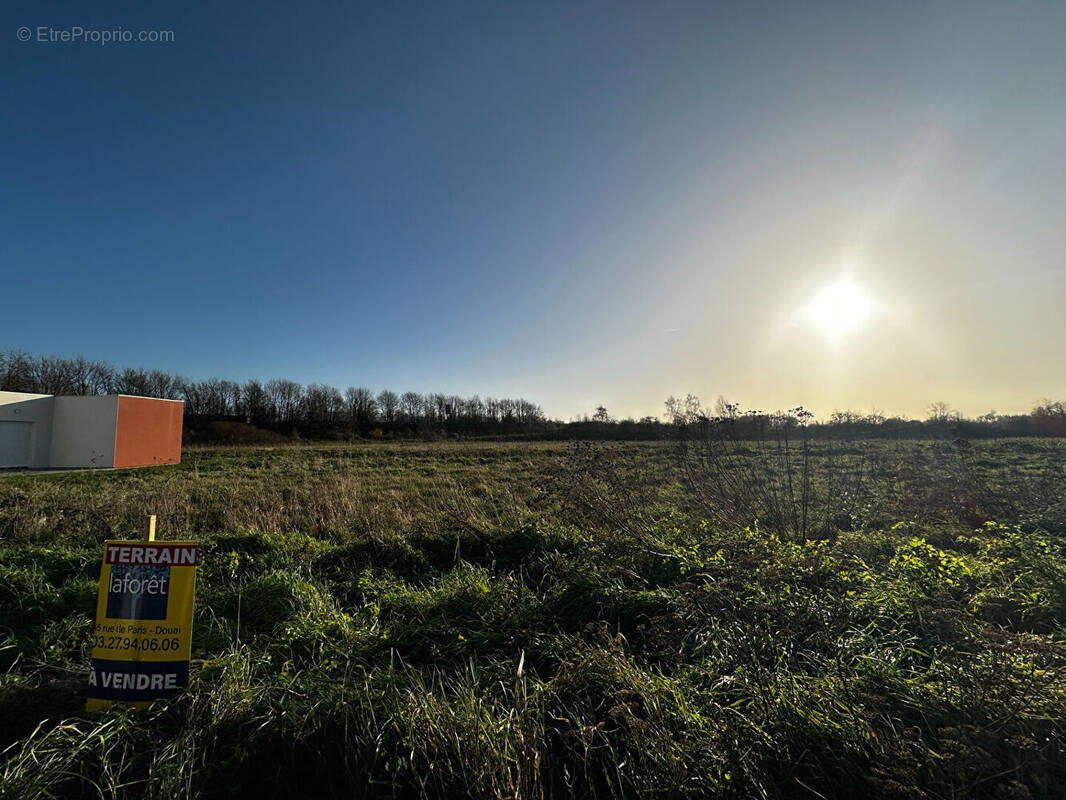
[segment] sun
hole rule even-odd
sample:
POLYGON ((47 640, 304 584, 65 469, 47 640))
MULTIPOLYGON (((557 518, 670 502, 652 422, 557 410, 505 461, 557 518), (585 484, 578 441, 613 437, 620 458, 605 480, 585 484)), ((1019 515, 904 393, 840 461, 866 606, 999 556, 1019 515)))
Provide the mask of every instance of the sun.
POLYGON ((857 329, 868 316, 870 304, 864 292, 855 285, 848 283, 837 283, 823 289, 814 296, 807 309, 807 317, 826 334, 832 337, 838 337, 857 329))

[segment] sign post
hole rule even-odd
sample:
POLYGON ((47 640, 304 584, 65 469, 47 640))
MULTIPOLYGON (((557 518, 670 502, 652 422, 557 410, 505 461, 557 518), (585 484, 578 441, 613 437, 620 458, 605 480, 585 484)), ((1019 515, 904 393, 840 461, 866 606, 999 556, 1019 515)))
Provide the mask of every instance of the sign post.
POLYGON ((87 710, 103 710, 117 703, 143 709, 153 700, 178 694, 188 686, 196 568, 198 564, 198 543, 192 542, 155 542, 155 519, 153 515, 149 520, 148 541, 107 541, 104 545, 89 682, 87 710))

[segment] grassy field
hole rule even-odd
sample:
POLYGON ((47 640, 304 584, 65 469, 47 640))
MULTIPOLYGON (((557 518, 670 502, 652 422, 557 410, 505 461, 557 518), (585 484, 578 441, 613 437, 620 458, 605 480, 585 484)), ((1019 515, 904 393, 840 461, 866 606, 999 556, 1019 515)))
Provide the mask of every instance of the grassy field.
POLYGON ((729 524, 713 514, 698 482, 686 481, 668 444, 408 444, 188 450, 180 466, 135 471, 0 477, 0 797, 573 797, 1050 798, 1066 794, 1066 446, 1063 440, 863 444, 864 481, 825 534, 798 539, 755 524, 729 524), (202 541, 190 693, 141 713, 82 713, 102 540, 140 534, 147 513, 158 514, 161 537, 202 541))

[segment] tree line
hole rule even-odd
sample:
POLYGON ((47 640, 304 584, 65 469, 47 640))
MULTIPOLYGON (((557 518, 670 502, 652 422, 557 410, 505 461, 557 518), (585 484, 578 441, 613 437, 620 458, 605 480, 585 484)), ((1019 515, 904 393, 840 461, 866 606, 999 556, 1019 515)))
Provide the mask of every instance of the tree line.
MULTIPOLYGON (((515 436, 553 439, 650 440, 672 438, 677 422, 726 420, 754 434, 760 426, 779 416, 756 410, 744 410, 720 396, 713 406, 704 408, 696 395, 666 399, 665 424, 657 417, 614 419, 604 405, 567 423, 546 418, 540 406, 528 400, 432 393, 373 391, 365 387, 338 388, 316 382, 305 386, 287 379, 235 381, 217 378, 196 381, 167 371, 132 368, 119 369, 106 362, 77 357, 32 356, 17 350, 0 351, 0 390, 59 395, 122 394, 184 400, 186 429, 206 440, 212 438, 211 422, 243 423, 282 435, 318 439, 371 438, 410 436, 515 436)), ((1066 436, 1066 402, 1044 400, 1027 414, 1007 415, 992 412, 970 419, 943 402, 932 402, 924 419, 836 410, 825 419, 806 422, 812 437, 845 435, 856 438, 957 438, 1066 436)))
POLYGON ((783 412, 770 413, 754 409, 746 410, 720 396, 713 407, 702 408, 699 398, 691 394, 683 399, 671 397, 666 401, 667 419, 676 426, 720 425, 724 423, 737 430, 741 438, 753 438, 769 425, 802 425, 812 438, 836 438, 842 434, 853 439, 877 438, 924 439, 953 438, 1039 437, 1066 437, 1066 402, 1047 400, 1040 401, 1028 414, 1000 414, 994 411, 975 417, 967 417, 941 400, 930 404, 925 418, 919 419, 851 411, 835 411, 826 418, 817 421, 807 409, 799 407, 783 412))
POLYGON ((451 394, 383 391, 353 386, 342 390, 329 385, 315 383, 305 386, 287 379, 235 381, 217 378, 194 380, 165 371, 134 368, 117 369, 110 364, 81 357, 31 356, 17 350, 0 351, 0 390, 57 395, 93 395, 122 394, 183 400, 186 423, 195 430, 210 421, 240 422, 279 433, 310 438, 376 438, 384 436, 437 434, 470 435, 531 434, 543 431, 547 421, 540 406, 526 399, 466 397, 451 394))

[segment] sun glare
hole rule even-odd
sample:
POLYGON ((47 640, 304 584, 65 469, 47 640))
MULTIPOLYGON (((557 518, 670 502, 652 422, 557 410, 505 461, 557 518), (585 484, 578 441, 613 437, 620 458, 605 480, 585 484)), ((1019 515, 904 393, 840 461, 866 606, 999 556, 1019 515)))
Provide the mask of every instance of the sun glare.
POLYGON ((812 300, 807 311, 809 319, 829 336, 837 337, 857 329, 867 317, 870 304, 865 294, 857 287, 848 283, 838 283, 822 289, 812 300))

